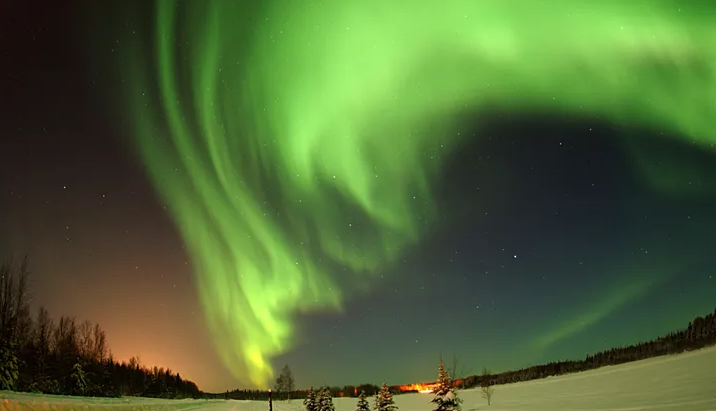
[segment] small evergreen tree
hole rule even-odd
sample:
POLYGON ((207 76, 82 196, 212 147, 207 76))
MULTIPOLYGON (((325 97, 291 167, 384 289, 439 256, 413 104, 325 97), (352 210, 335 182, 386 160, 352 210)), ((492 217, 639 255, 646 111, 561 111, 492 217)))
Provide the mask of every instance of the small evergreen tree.
POLYGON ((356 411, 370 411, 370 407, 368 402, 366 398, 365 390, 361 390, 358 399, 356 411))
POLYGON ((313 387, 310 387, 310 388, 305 399, 303 403, 306 409, 306 411, 317 411, 317 407, 316 396, 315 392, 313 391, 313 387))
POLYGON ((436 396, 430 401, 436 404, 436 405, 433 411, 460 411, 462 400, 458 397, 452 385, 452 381, 445 369, 444 364, 441 357, 439 367, 438 380, 433 392, 436 396))
POLYGON ((375 411, 394 411, 398 409, 394 402, 392 393, 390 391, 385 381, 382 386, 378 393, 376 397, 375 404, 375 411))
POLYGON ((149 381, 147 382, 142 395, 146 397, 155 398, 171 398, 170 392, 165 380, 161 378, 156 374, 152 374, 149 378, 149 381))
POLYGON ((70 377, 73 384, 72 389, 72 393, 76 395, 84 395, 87 385, 85 373, 79 360, 79 358, 73 367, 73 371, 70 377))
POLYGON ((330 391, 328 387, 325 386, 320 389, 317 400, 317 409, 314 411, 335 411, 335 409, 330 391))
POLYGON ((19 378, 19 372, 18 359, 16 355, 13 342, 9 339, 5 339, 0 346, 0 390, 14 390, 19 378))

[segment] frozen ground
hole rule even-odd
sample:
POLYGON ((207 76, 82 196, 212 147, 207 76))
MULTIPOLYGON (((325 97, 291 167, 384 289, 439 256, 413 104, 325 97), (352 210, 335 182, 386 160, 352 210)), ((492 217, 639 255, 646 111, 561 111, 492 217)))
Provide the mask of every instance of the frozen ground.
MULTIPOLYGON (((716 411, 716 346, 694 352, 657 358, 570 375, 496 387, 491 411, 555 411, 578 410, 611 411, 716 411)), ((1 410, 76 411, 109 410, 126 411, 166 411, 183 410, 220 411, 268 411, 268 402, 182 400, 178 401, 143 399, 90 399, 70 397, 48 396, 3 392, 0 403, 1 410)), ((408 394, 394 397, 400 411, 431 411, 430 394, 408 394)), ((463 411, 488 410, 486 403, 481 397, 479 390, 465 390, 458 395, 464 400, 463 411)), ((290 403, 274 402, 274 411, 299 411, 303 409, 301 400, 295 400, 290 403)), ((336 411, 354 411, 357 400, 350 398, 335 398, 336 411)))

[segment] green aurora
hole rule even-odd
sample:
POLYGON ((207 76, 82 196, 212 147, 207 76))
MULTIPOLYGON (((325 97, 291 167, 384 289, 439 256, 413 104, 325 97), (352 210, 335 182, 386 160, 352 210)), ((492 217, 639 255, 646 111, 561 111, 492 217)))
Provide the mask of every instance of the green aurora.
MULTIPOLYGON (((141 44, 137 35, 123 61, 131 62, 125 76, 127 101, 139 149, 156 186, 171 211, 191 254, 207 320, 223 362, 240 380, 264 387, 274 375, 269 361, 296 343, 295 315, 306 312, 341 309, 343 302, 370 288, 370 278, 425 234, 436 211, 431 197, 431 184, 448 152, 461 141, 459 115, 493 110, 541 111, 602 118, 618 124, 661 128, 712 151, 716 137, 716 50, 712 7, 706 2, 690 2, 688 8, 666 0, 453 0, 445 2, 416 0, 374 1, 267 1, 262 7, 248 7, 240 1, 158 1, 153 45, 141 44)), ((544 335, 537 344, 543 347, 597 320, 640 292, 638 283, 592 308, 585 316, 544 335)), ((674 190, 661 173, 637 161, 647 182, 659 189, 674 190)))

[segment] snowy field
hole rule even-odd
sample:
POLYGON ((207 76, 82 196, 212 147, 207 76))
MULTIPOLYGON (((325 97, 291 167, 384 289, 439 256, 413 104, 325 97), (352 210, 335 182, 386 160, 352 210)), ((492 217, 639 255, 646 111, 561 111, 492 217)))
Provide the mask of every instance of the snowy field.
MULTIPOLYGON (((515 384, 496 386, 491 411, 554 411, 577 410, 612 411, 716 411, 716 346, 694 352, 657 358, 575 374, 515 384)), ((183 410, 220 411, 268 411, 268 402, 236 401, 164 400, 124 398, 120 399, 101 399, 35 395, 3 392, 0 403, 2 410, 73 411, 111 410, 124 411, 166 411, 183 410)), ((400 411, 431 411, 430 394, 407 394, 394 397, 400 411)), ((481 398, 479 390, 472 389, 458 392, 463 401, 463 411, 488 410, 487 403, 481 398)), ((356 398, 335 398, 336 411, 354 411, 356 403, 356 398)), ((303 409, 301 400, 295 400, 290 403, 274 402, 274 411, 299 411, 303 409)))

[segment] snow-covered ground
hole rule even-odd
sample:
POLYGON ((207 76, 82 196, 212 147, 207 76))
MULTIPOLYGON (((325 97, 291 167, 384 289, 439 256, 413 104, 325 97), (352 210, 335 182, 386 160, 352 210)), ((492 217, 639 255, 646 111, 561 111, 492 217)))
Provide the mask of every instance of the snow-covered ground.
MULTIPOLYGON (((645 360, 576 374, 496 387, 490 411, 560 411, 573 410, 630 411, 644 410, 655 411, 716 411, 716 346, 694 352, 645 360)), ((130 411, 169 411, 180 410, 223 411, 268 411, 268 402, 183 400, 179 401, 125 398, 121 399, 91 399, 71 397, 47 396, 3 392, 0 398, 0 410, 69 411, 115 410, 130 411)), ((400 411, 431 411, 430 394, 407 394, 394 397, 400 411)), ((458 392, 463 401, 463 411, 488 410, 487 404, 478 390, 473 389, 458 392)), ((335 398, 336 411, 354 411, 356 403, 356 398, 335 398)), ((303 409, 301 400, 295 400, 290 403, 274 402, 274 411, 299 411, 303 409)))

